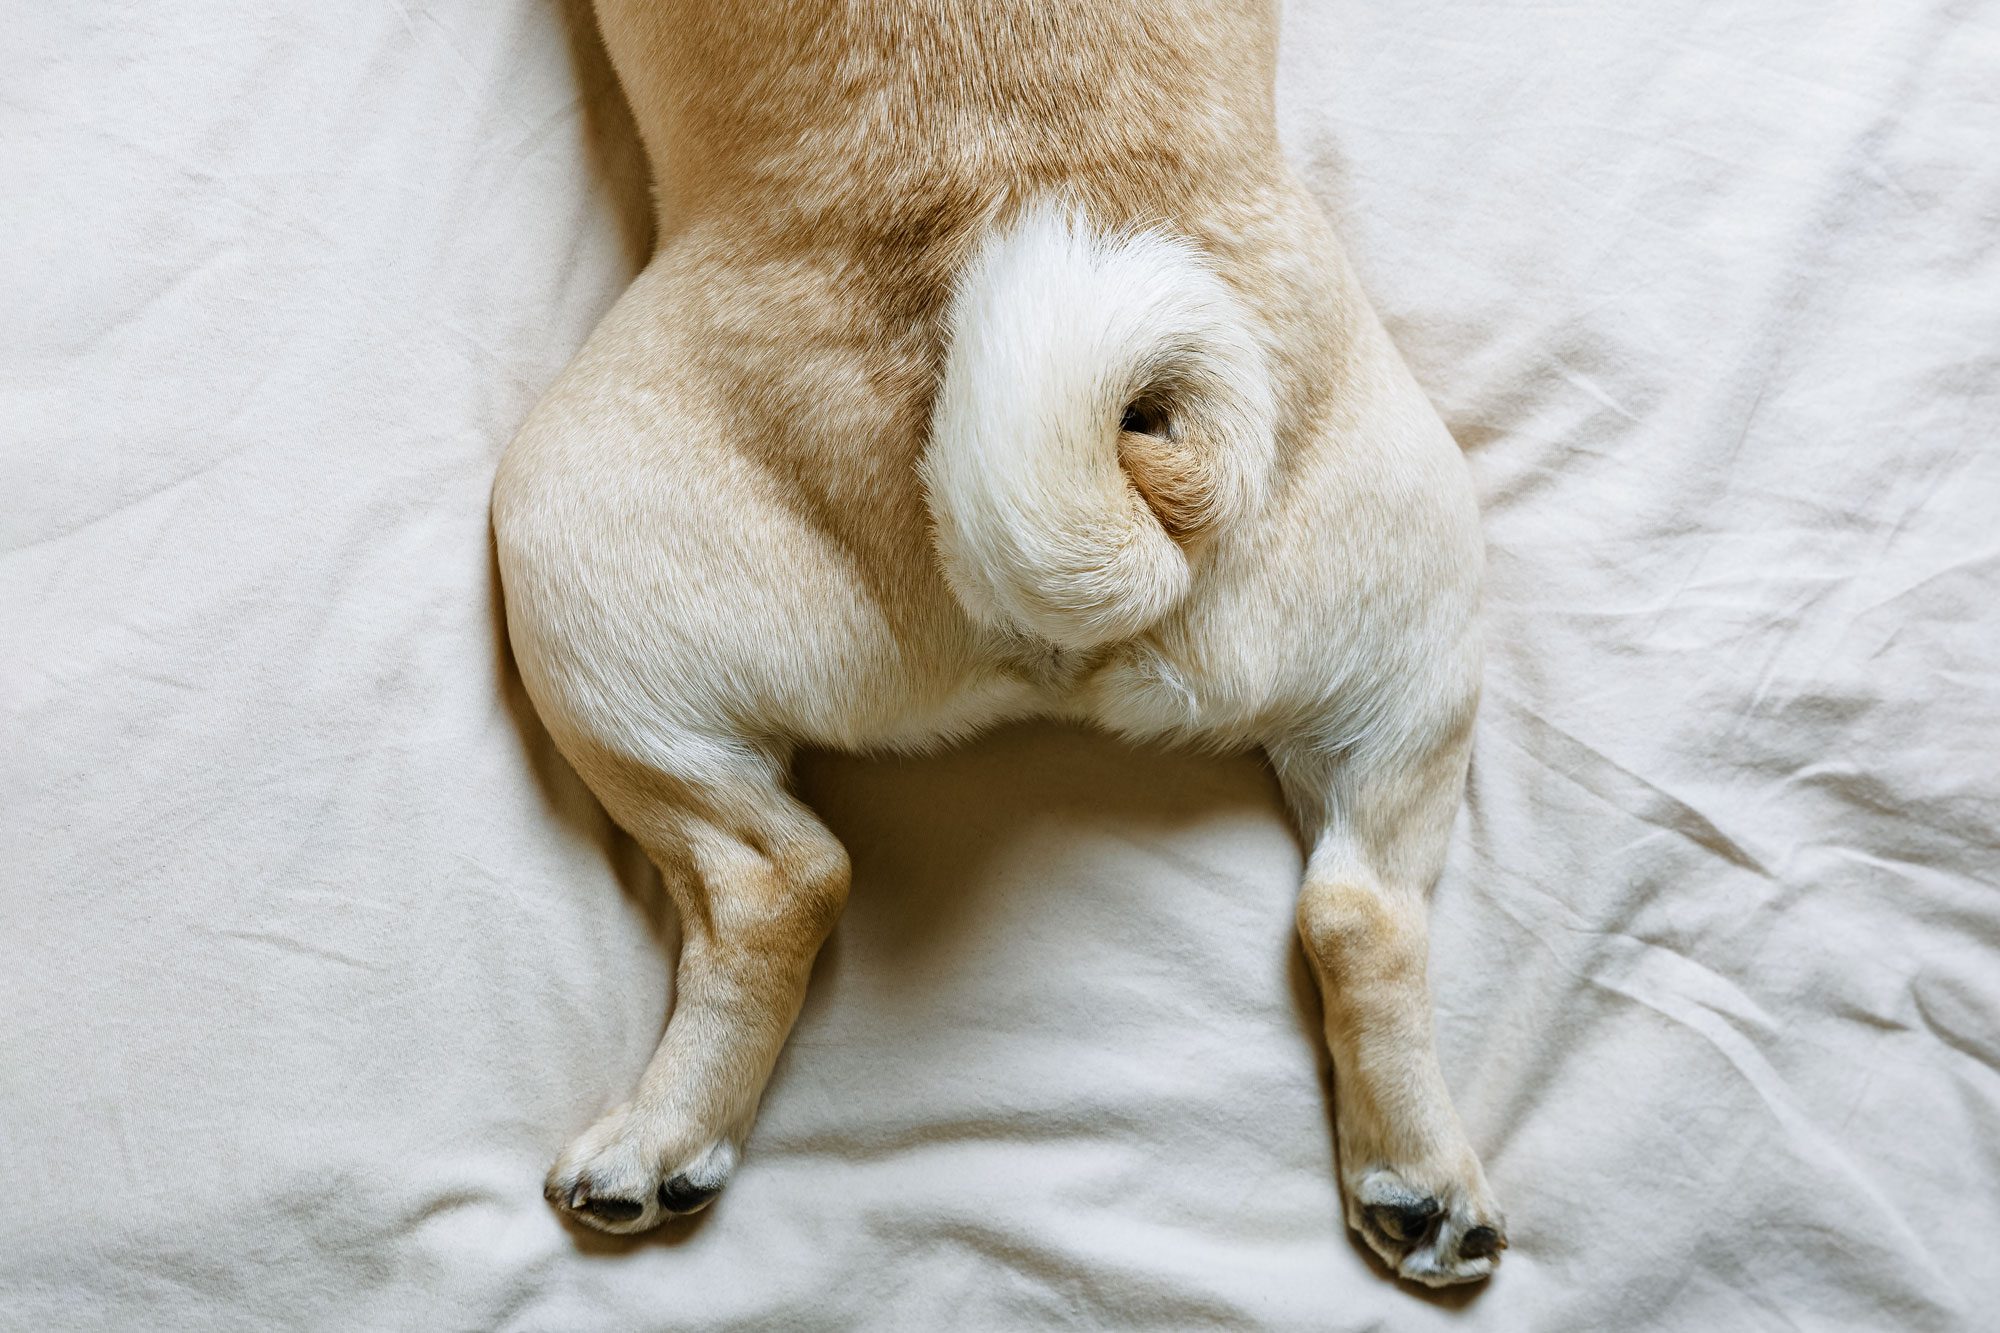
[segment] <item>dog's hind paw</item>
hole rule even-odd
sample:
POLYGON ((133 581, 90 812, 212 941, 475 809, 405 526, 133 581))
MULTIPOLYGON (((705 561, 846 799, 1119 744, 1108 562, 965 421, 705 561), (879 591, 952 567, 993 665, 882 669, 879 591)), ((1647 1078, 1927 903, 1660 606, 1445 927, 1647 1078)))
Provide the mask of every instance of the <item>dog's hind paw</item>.
POLYGON ((1482 1179, 1462 1183, 1439 1181, 1423 1188, 1394 1169, 1379 1167, 1360 1170, 1350 1191, 1349 1222, 1382 1260, 1402 1278, 1437 1288, 1480 1280, 1491 1274, 1507 1244, 1504 1220, 1488 1195, 1482 1179))
POLYGON ((717 1196, 736 1165, 736 1149, 726 1138, 691 1154, 677 1154, 655 1146, 671 1137, 654 1133, 643 1117, 622 1107, 603 1118, 568 1147, 552 1167, 545 1183, 544 1196, 564 1215, 584 1225, 613 1234, 633 1234, 702 1209, 717 1196))

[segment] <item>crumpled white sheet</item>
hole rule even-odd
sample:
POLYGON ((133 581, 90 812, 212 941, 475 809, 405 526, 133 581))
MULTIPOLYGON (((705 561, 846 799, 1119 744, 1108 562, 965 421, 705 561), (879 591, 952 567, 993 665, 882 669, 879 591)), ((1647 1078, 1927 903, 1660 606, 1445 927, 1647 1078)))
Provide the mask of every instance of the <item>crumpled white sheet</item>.
POLYGON ((22 8, 0 53, 0 350, 0 690, 0 1326, 168 1329, 1074 1327, 1937 1329, 1990 1326, 2000 1305, 2000 577, 2000 5, 1988 0, 1293 5, 1279 91, 1288 141, 1479 476, 1492 548, 1490 680, 1468 810, 1437 902, 1433 969, 1444 1067, 1510 1216, 1514 1247, 1489 1290, 1427 1297, 1384 1279, 1340 1229, 1315 1001, 1290 937, 1298 852, 1259 764, 1137 752, 1054 728, 1020 728, 930 761, 807 760, 801 786, 853 848, 857 883, 736 1184, 702 1223, 634 1244, 566 1232, 538 1196, 552 1152, 632 1083, 660 1028, 669 986, 649 875, 550 750, 505 662, 486 526, 486 487, 500 448, 644 253, 629 146, 594 38, 558 5, 509 0, 287 7, 103 3, 22 8))

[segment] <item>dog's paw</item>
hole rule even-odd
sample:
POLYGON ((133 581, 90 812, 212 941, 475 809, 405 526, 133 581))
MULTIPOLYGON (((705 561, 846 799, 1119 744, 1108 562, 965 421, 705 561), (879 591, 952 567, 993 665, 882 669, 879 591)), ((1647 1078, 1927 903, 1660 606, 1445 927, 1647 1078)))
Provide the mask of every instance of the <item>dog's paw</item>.
POLYGON ((1349 1223, 1397 1275, 1433 1288, 1481 1280, 1492 1273, 1507 1242, 1504 1221, 1475 1168, 1469 1179, 1430 1179, 1381 1166, 1364 1167, 1353 1175, 1349 1191, 1349 1223))
POLYGON ((699 1211, 716 1197, 736 1166, 736 1147, 727 1139, 717 1140, 693 1153, 679 1153, 660 1147, 674 1138, 628 1107, 613 1111, 568 1146, 553 1165, 545 1182, 545 1196, 560 1212, 582 1224, 613 1234, 632 1234, 652 1228, 669 1219, 699 1211))

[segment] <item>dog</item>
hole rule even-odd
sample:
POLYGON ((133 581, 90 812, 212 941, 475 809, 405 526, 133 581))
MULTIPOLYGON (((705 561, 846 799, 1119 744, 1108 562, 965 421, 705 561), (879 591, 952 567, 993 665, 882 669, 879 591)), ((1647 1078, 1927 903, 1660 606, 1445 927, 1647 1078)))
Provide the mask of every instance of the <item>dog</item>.
POLYGON ((612 1233, 636 1232, 707 1205, 734 1172, 763 1089, 849 886, 845 850, 786 786, 795 747, 921 751, 1027 715, 1075 719, 1136 740, 1266 752, 1309 849, 1296 926, 1322 989, 1346 1220, 1396 1274, 1432 1286, 1486 1277, 1506 1243, 1504 1221, 1437 1065, 1426 976, 1427 902, 1462 795, 1479 684, 1482 536, 1465 462, 1364 298, 1325 218, 1282 160, 1275 127, 1276 5, 1268 0, 792 0, 597 0, 598 20, 656 182, 657 250, 508 447, 491 510, 511 642, 525 686, 563 755, 657 865, 683 924, 674 1012, 635 1094, 563 1150, 547 1178, 547 1198, 570 1219, 612 1233))

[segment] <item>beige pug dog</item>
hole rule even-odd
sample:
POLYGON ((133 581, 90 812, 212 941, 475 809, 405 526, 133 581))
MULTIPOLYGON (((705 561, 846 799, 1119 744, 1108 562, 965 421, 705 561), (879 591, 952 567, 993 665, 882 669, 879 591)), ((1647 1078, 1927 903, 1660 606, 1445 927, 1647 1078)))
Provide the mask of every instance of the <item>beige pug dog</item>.
POLYGON ((1297 924, 1323 990, 1347 1220, 1400 1275, 1434 1286, 1484 1277, 1505 1244, 1502 1218, 1439 1072, 1426 979, 1426 903, 1461 795, 1479 680, 1480 531, 1464 462, 1365 301, 1322 214, 1282 162, 1274 126, 1275 5, 1259 0, 598 0, 600 24, 650 157, 660 210, 658 251, 525 425, 500 468, 493 509, 512 642, 527 688, 563 753, 657 864, 682 919, 676 1006, 638 1091, 563 1151, 547 1180, 556 1207, 603 1231, 634 1232, 704 1206, 728 1180, 849 880, 844 848, 786 786, 793 749, 921 750, 1024 715, 1080 719, 1137 740, 1265 750, 1311 847, 1297 924))

